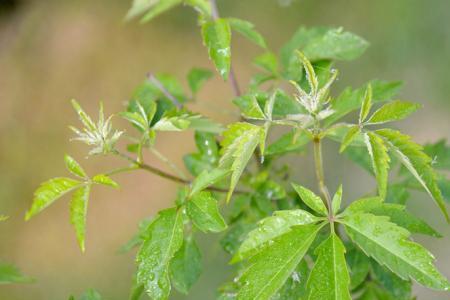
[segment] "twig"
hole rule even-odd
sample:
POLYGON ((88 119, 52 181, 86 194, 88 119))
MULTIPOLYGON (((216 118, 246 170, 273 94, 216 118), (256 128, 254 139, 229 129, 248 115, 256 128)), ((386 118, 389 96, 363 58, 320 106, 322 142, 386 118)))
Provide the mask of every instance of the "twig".
MULTIPOLYGON (((166 172, 157 168, 142 162, 140 162, 125 154, 118 151, 112 152, 128 161, 138 168, 149 172, 171 181, 183 184, 188 184, 188 185, 192 183, 190 180, 184 179, 166 172)), ((219 188, 219 187, 210 186, 206 188, 206 190, 218 192, 223 193, 228 193, 228 189, 219 188)), ((245 193, 244 191, 236 190, 235 189, 234 193, 239 194, 245 193)), ((130 171, 131 167, 127 168, 122 168, 124 171, 129 169, 130 171)), ((112 174, 116 174, 119 172, 115 172, 112 174)))

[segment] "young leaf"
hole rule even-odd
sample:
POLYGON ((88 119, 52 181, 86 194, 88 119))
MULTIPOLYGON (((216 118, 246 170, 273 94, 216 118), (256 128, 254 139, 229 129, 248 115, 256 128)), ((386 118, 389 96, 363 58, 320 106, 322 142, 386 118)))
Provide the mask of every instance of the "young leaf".
POLYGON ((408 102, 396 100, 396 101, 391 102, 384 105, 373 114, 366 123, 373 124, 380 124, 400 120, 402 120, 421 107, 421 105, 419 104, 408 102))
POLYGON ((303 202, 309 207, 316 212, 320 214, 325 216, 328 214, 327 209, 321 198, 308 189, 299 185, 292 183, 292 185, 294 189, 300 197, 303 202))
MULTIPOLYGON (((334 123, 349 113, 355 110, 360 109, 362 102, 364 98, 364 94, 367 88, 367 84, 365 86, 355 90, 353 90, 350 88, 345 89, 336 99, 332 100, 331 104, 331 108, 335 113, 329 117, 324 121, 325 125, 330 125, 334 123)), ((402 85, 402 82, 391 82, 379 81, 375 80, 370 82, 372 89, 372 102, 375 103, 392 99, 398 92, 402 85)))
POLYGON ((245 168, 255 149, 261 140, 261 131, 260 127, 247 123, 238 122, 240 123, 235 123, 229 126, 228 130, 224 132, 224 138, 221 143, 223 148, 221 150, 223 154, 220 160, 219 167, 227 169, 228 167, 232 172, 229 191, 227 197, 227 202, 229 201, 241 175, 245 168))
POLYGON ((206 81, 212 77, 213 77, 213 73, 210 70, 197 68, 192 68, 194 69, 191 69, 187 76, 188 83, 193 95, 197 94, 197 93, 200 89, 204 83, 206 81))
POLYGON ((98 174, 92 178, 92 181, 95 183, 104 185, 109 186, 115 188, 119 188, 119 184, 114 181, 108 176, 104 174, 98 174))
POLYGON ((438 271, 433 264, 434 257, 424 248, 420 245, 409 240, 409 232, 393 223, 389 222, 389 218, 366 213, 357 213, 346 216, 342 221, 349 237, 368 255, 372 257, 379 263, 387 267, 399 276, 404 279, 412 278, 421 284, 427 287, 438 290, 448 290, 450 286, 448 282, 438 271))
POLYGON ((422 147, 412 141, 409 136, 404 135, 397 131, 389 129, 382 129, 375 132, 383 138, 384 138, 389 146, 398 157, 403 164, 419 182, 438 205, 448 222, 450 221, 441 192, 437 184, 437 177, 435 172, 431 166, 431 158, 424 153, 422 147))
POLYGON ((338 236, 333 232, 325 241, 316 248, 315 253, 318 257, 308 279, 307 286, 309 300, 352 300, 349 291, 350 279, 344 254, 346 251, 344 246, 338 236))
POLYGON ((205 22, 202 26, 202 35, 204 44, 208 48, 209 56, 214 63, 218 72, 222 76, 224 80, 227 80, 230 68, 231 62, 231 47, 230 49, 231 35, 230 25, 227 19, 218 19, 214 21, 205 22))
POLYGON ((307 57, 306 55, 299 51, 296 52, 302 63, 305 70, 307 80, 310 87, 310 93, 312 94, 316 94, 318 90, 319 86, 319 83, 314 69, 310 61, 307 57))
POLYGON ((232 30, 236 31, 243 35, 246 38, 262 48, 267 48, 266 42, 265 41, 262 35, 255 30, 253 24, 247 21, 235 18, 229 18, 227 19, 230 25, 232 30))
POLYGON ((209 186, 210 186, 223 179, 228 175, 229 175, 230 171, 218 168, 212 170, 211 171, 205 170, 197 176, 193 182, 192 182, 190 190, 189 197, 191 197, 209 186))
POLYGON ((360 132, 360 128, 358 125, 354 125, 352 126, 351 126, 347 133, 344 137, 341 144, 339 151, 341 153, 349 146, 360 132))
POLYGON ((70 156, 66 154, 64 157, 65 163, 67 168, 72 174, 81 178, 87 178, 87 175, 81 166, 70 156))
POLYGON ((182 212, 173 207, 159 212, 158 216, 148 229, 148 237, 143 244, 137 255, 138 268, 137 273, 137 283, 144 285, 147 293, 151 298, 158 299, 167 299, 170 293, 171 287, 169 277, 169 268, 170 262, 183 243, 183 221, 182 212))
POLYGON ((170 275, 173 286, 181 293, 188 294, 189 290, 195 283, 198 279, 200 275, 202 270, 200 249, 198 247, 195 241, 192 237, 188 237, 184 239, 182 247, 175 254, 170 264, 170 275))
POLYGON ((246 95, 233 99, 233 103, 239 107, 243 116, 250 119, 264 120, 265 118, 264 112, 262 110, 257 100, 258 95, 250 94, 251 95, 246 95))
POLYGON ((204 232, 210 231, 213 232, 219 232, 225 230, 227 226, 224 220, 219 211, 216 198, 215 200, 210 192, 204 192, 206 191, 195 194, 187 203, 187 213, 193 222, 198 228, 204 232))
POLYGON ((370 213, 379 216, 388 216, 392 222, 404 228, 413 233, 418 233, 438 237, 442 237, 439 233, 422 220, 416 217, 407 211, 403 205, 383 202, 382 198, 376 197, 372 197, 370 198, 366 198, 360 199, 351 203, 346 210, 345 213, 355 213, 359 212, 370 213))
POLYGON ((74 227, 79 245, 82 252, 86 251, 85 250, 85 242, 86 224, 87 210, 90 191, 90 185, 85 185, 77 189, 73 194, 72 199, 70 203, 70 219, 71 223, 74 227))
POLYGON ((389 166, 390 160, 387 150, 386 146, 382 138, 375 134, 371 132, 364 133, 364 138, 370 157, 372 161, 372 167, 376 177, 378 186, 379 196, 384 199, 386 197, 388 177, 389 166))
POLYGON ((342 185, 340 185, 338 189, 334 195, 332 201, 332 211, 335 216, 338 212, 341 206, 342 198, 342 185))
POLYGON ((33 282, 33 279, 29 277, 25 276, 20 272, 18 268, 13 265, 2 262, 0 262, 0 285, 2 284, 23 283, 28 283, 33 282))
POLYGON ((82 185, 83 183, 79 181, 69 178, 60 177, 51 179, 41 184, 39 188, 34 193, 33 203, 31 207, 26 214, 25 219, 28 220, 33 216, 42 211, 56 200, 64 195, 69 192, 82 185))
POLYGON ((239 261, 252 255, 262 246, 275 238, 291 230, 291 227, 298 225, 305 225, 314 223, 318 221, 318 218, 303 210, 299 209, 291 210, 276 211, 272 216, 265 218, 258 222, 258 227, 250 232, 248 234, 246 238, 242 243, 232 259, 232 263, 239 261))
POLYGON ((261 251, 250 258, 248 267, 239 278, 239 281, 242 285, 237 295, 237 299, 250 299, 267 300, 279 290, 295 269, 306 253, 314 239, 321 226, 317 225, 305 225, 303 226, 295 226, 288 232, 274 239, 272 243, 261 251))
POLYGON ((372 88, 370 84, 367 87, 362 104, 359 117, 359 122, 360 124, 364 122, 368 115, 372 106, 372 88))

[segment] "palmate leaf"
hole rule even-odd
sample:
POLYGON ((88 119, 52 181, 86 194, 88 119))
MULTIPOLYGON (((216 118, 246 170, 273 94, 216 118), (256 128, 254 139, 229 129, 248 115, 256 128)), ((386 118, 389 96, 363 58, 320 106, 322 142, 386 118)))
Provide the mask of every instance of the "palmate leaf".
POLYGON ((194 195, 208 187, 225 178, 231 172, 228 170, 223 169, 219 168, 215 168, 217 169, 209 170, 205 170, 198 175, 192 183, 191 186, 189 194, 190 197, 194 195))
POLYGON ((33 279, 27 276, 23 275, 17 267, 8 263, 0 262, 0 285, 2 284, 23 283, 28 283, 33 282, 33 279))
POLYGON ((254 29, 254 25, 251 23, 247 21, 235 18, 227 18, 232 30, 238 32, 242 35, 247 39, 251 41, 257 45, 263 48, 267 48, 267 46, 265 41, 262 35, 254 29))
POLYGON ((306 290, 306 284, 308 276, 310 271, 307 262, 304 260, 302 260, 297 267, 293 272, 288 278, 285 283, 270 299, 273 300, 280 300, 303 299, 306 295, 307 291, 306 290))
POLYGON ((342 200, 342 192, 343 194, 342 183, 338 188, 336 192, 333 197, 332 202, 332 211, 334 215, 336 215, 340 209, 342 200))
POLYGON ((437 176, 431 165, 432 159, 423 152, 423 147, 413 142, 410 137, 392 129, 380 129, 375 132, 384 139, 390 148, 399 158, 403 164, 419 182, 427 192, 435 201, 447 220, 450 221, 443 197, 437 183, 437 176))
POLYGON ((406 279, 412 278, 421 284, 432 289, 441 290, 448 290, 450 286, 446 278, 442 276, 433 264, 434 257, 424 248, 420 245, 409 240, 409 232, 393 223, 389 222, 389 218, 384 216, 377 216, 367 213, 357 213, 348 215, 340 221, 345 225, 345 229, 351 240, 359 246, 367 255, 372 257, 379 263, 387 267, 401 278, 406 279))
POLYGON ((321 198, 314 193, 308 189, 294 183, 292 185, 294 189, 300 197, 305 204, 310 208, 321 215, 326 216, 328 213, 327 209, 324 203, 321 198))
POLYGON ((353 142, 356 137, 360 132, 360 128, 358 125, 354 125, 352 126, 351 126, 342 140, 341 145, 339 151, 340 153, 344 152, 347 147, 353 142))
POLYGON ((230 25, 227 19, 220 19, 212 21, 205 22, 202 26, 202 30, 203 44, 207 47, 210 59, 213 61, 217 70, 224 80, 227 80, 230 69, 231 63, 231 32, 230 25))
POLYGON ((25 219, 28 220, 33 216, 42 211, 56 200, 71 191, 83 185, 83 183, 77 180, 72 179, 70 178, 60 177, 51 179, 41 184, 39 188, 34 193, 33 203, 31 207, 26 214, 25 219))
POLYGON ((257 228, 248 233, 247 237, 242 243, 232 259, 233 263, 249 257, 255 253, 260 248, 275 238, 291 230, 291 227, 298 225, 304 225, 316 223, 319 219, 313 215, 301 209, 297 209, 293 210, 288 210, 276 211, 272 216, 265 218, 258 222, 257 228))
POLYGON ((227 202, 229 201, 241 175, 254 152, 256 148, 261 141, 262 133, 260 127, 248 123, 239 122, 230 125, 227 130, 223 133, 224 137, 221 143, 222 147, 222 156, 218 167, 226 169, 230 169, 232 172, 229 191, 227 197, 227 202))
POLYGON ((179 250, 175 254, 170 264, 170 275, 173 286, 180 292, 186 294, 188 293, 190 289, 195 283, 198 279, 200 275, 202 270, 201 259, 201 255, 200 250, 192 236, 189 236, 184 239, 183 244, 179 250))
POLYGON ((382 138, 372 132, 368 132, 364 133, 364 137, 365 143, 369 153, 372 163, 372 167, 377 180, 379 196, 384 199, 386 197, 387 189, 388 175, 390 159, 387 152, 387 148, 382 138))
POLYGON ((73 195, 70 204, 70 219, 71 223, 74 227, 79 245, 82 252, 86 251, 85 250, 85 242, 86 224, 87 210, 89 198, 90 191, 91 185, 84 185, 76 190, 73 195))
POLYGON ((264 300, 268 299, 280 289, 295 269, 302 259, 315 238, 317 233, 321 227, 320 225, 306 225, 302 226, 295 226, 288 232, 274 239, 272 243, 250 258, 248 262, 248 267, 239 278, 239 282, 241 286, 236 299, 242 300, 253 299, 264 300))
POLYGON ((196 194, 187 202, 186 206, 188 215, 196 226, 198 228, 202 231, 205 232, 209 231, 214 232, 219 232, 225 230, 227 226, 224 220, 219 211, 217 201, 211 194, 212 193, 203 191, 196 194))
POLYGON ((370 84, 367 87, 362 104, 359 117, 359 122, 360 124, 364 122, 368 115, 372 106, 372 88, 370 84))
POLYGON ((346 245, 347 250, 346 255, 346 259, 348 266, 351 280, 350 285, 350 290, 354 290, 364 282, 370 270, 370 258, 368 257, 361 251, 355 246, 351 244, 346 245))
POLYGON ((317 259, 308 279, 307 285, 308 295, 307 300, 352 300, 349 291, 350 279, 344 254, 345 254, 345 248, 338 236, 333 232, 323 243, 316 248, 315 253, 317 255, 317 259))
POLYGON ((154 124, 152 128, 157 131, 181 131, 191 129, 202 132, 219 133, 223 131, 223 127, 219 124, 199 114, 195 114, 184 110, 179 111, 170 111, 165 114, 159 121, 154 124))
POLYGON ((391 102, 384 105, 373 114, 366 123, 373 124, 380 124, 400 120, 402 120, 421 107, 421 105, 419 104, 403 101, 396 100, 396 101, 391 102))
POLYGON ((171 288, 169 277, 169 265, 176 252, 181 248, 183 241, 183 219, 182 212, 173 207, 159 212, 155 221, 148 227, 148 238, 144 242, 137 255, 138 270, 137 271, 137 283, 144 286, 147 293, 152 299, 168 299, 171 288))
POLYGON ((396 275, 384 267, 380 265, 376 262, 372 260, 371 263, 371 277, 379 283, 386 291, 386 292, 392 296, 392 299, 399 300, 411 300, 412 298, 411 294, 412 288, 412 282, 409 280, 404 280, 400 278, 396 275))
POLYGON ((108 186, 115 188, 119 188, 119 184, 113 180, 108 176, 104 174, 97 174, 99 175, 95 175, 92 179, 92 183, 93 182, 97 184, 108 186))

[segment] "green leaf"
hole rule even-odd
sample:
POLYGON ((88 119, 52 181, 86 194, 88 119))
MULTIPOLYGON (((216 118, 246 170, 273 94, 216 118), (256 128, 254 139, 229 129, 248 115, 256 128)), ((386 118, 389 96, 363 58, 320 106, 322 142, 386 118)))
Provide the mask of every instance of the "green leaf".
POLYGON ((210 171, 215 168, 219 160, 219 154, 218 145, 216 141, 215 137, 212 133, 200 132, 195 132, 194 136, 196 145, 200 152, 197 153, 189 154, 184 156, 183 159, 187 169, 194 175, 197 176, 202 172, 206 170, 210 171))
POLYGON ((71 223, 74 227, 79 245, 82 252, 86 251, 85 250, 85 242, 86 224, 87 210, 90 191, 91 185, 85 185, 76 190, 73 194, 72 199, 70 203, 70 219, 71 223))
POLYGON ((211 15, 211 6, 208 0, 184 0, 184 3, 187 5, 192 6, 195 10, 201 14, 201 17, 210 17, 211 15))
POLYGON ((285 153, 301 151, 304 147, 306 145, 311 141, 311 137, 303 131, 292 131, 283 135, 277 140, 268 146, 266 152, 266 156, 273 155, 280 155, 285 153))
POLYGON ((305 260, 302 260, 294 271, 291 275, 286 281, 284 285, 271 297, 271 300, 283 300, 300 299, 304 299, 307 293, 306 288, 306 282, 309 274, 309 270, 308 265, 305 260))
POLYGON ((307 281, 308 297, 309 300, 329 300, 333 299, 338 300, 352 300, 349 291, 350 279, 344 254, 346 251, 344 246, 338 236, 333 232, 325 241, 316 248, 315 253, 318 257, 307 281))
POLYGON ((321 198, 314 193, 310 190, 294 183, 292 183, 292 185, 294 189, 300 197, 303 202, 310 208, 316 212, 324 216, 328 216, 328 212, 326 207, 321 198))
POLYGON ((128 12, 126 16, 126 20, 130 20, 140 15, 145 14, 141 19, 141 24, 149 21, 160 14, 165 12, 182 3, 182 0, 133 0, 132 6, 128 12))
POLYGON ((334 215, 336 215, 340 209, 342 200, 342 183, 338 188, 338 189, 334 195, 332 201, 332 211, 334 215))
POLYGON ((249 259, 248 267, 239 278, 239 281, 242 285, 237 295, 237 299, 253 299, 264 300, 268 299, 280 289, 292 273, 303 258, 314 239, 321 226, 315 225, 294 226, 290 231, 278 237, 269 245, 249 259))
POLYGON ((383 267, 372 260, 371 267, 372 270, 371 275, 376 281, 380 283, 392 297, 392 299, 401 300, 412 300, 411 292, 412 288, 412 284, 410 280, 403 280, 387 269, 383 267))
POLYGON ((254 25, 251 23, 247 21, 235 18, 228 18, 229 25, 231 26, 231 29, 241 34, 247 39, 251 41, 257 45, 263 48, 267 48, 267 46, 265 41, 262 35, 254 29, 254 25))
POLYGON ((81 178, 87 178, 87 175, 81 166, 70 156, 66 154, 64 157, 65 163, 67 168, 72 174, 81 178))
POLYGON ((367 87, 362 104, 359 117, 359 122, 360 124, 364 122, 368 115, 372 106, 372 88, 370 84, 367 87))
POLYGON ((138 268, 137 273, 137 283, 144 285, 147 293, 151 298, 158 299, 168 299, 171 288, 169 277, 169 268, 170 262, 183 243, 183 221, 182 212, 173 207, 159 212, 158 216, 148 229, 148 237, 143 244, 137 255, 138 268))
POLYGON ((24 283, 29 283, 35 281, 31 278, 23 275, 16 266, 7 263, 1 262, 0 263, 0 285, 3 284, 24 283))
POLYGON ((329 29, 325 34, 310 41, 303 50, 303 52, 311 61, 322 59, 347 60, 352 60, 357 58, 363 54, 370 44, 367 41, 356 35, 346 31, 341 28, 329 29))
POLYGON ((96 125, 89 116, 89 115, 85 113, 85 112, 81 107, 79 103, 74 99, 73 100, 72 98, 71 103, 78 115, 80 120, 85 127, 90 131, 95 131, 97 126, 96 125))
POLYGON ((69 178, 60 177, 51 179, 41 184, 38 189, 34 193, 33 204, 26 214, 25 219, 28 220, 33 216, 40 212, 46 208, 59 198, 83 184, 82 182, 69 178))
POLYGON ((2 221, 6 221, 9 217, 4 215, 0 215, 0 223, 2 221))
POLYGON ((379 196, 384 199, 386 197, 388 177, 389 166, 390 160, 389 156, 387 152, 387 148, 382 138, 375 134, 371 132, 364 133, 364 138, 368 152, 372 162, 372 167, 377 180, 379 196))
POLYGON ((396 101, 391 102, 384 105, 373 114, 366 123, 375 124, 380 124, 400 120, 402 120, 421 107, 421 105, 419 104, 408 102, 396 100, 396 101))
POLYGON ((203 41, 205 45, 208 49, 209 57, 214 63, 218 72, 222 76, 224 80, 227 80, 230 69, 231 61, 231 47, 230 49, 231 36, 230 23, 225 19, 220 19, 220 18, 214 21, 205 22, 202 26, 202 33, 203 41))
POLYGON ((114 181, 108 176, 104 174, 98 174, 93 177, 92 180, 95 183, 100 184, 108 186, 115 188, 119 188, 119 184, 114 181))
POLYGON ((203 191, 192 196, 192 198, 186 203, 187 209, 187 213, 193 222, 201 231, 206 232, 208 231, 213 232, 221 232, 227 228, 226 224, 218 209, 217 200, 212 196, 210 192, 203 191))
POLYGON ((346 210, 345 213, 355 213, 360 212, 369 213, 380 216, 388 216, 392 222, 404 228, 413 233, 417 233, 429 235, 437 237, 442 237, 439 233, 422 220, 416 217, 407 211, 403 205, 383 202, 382 198, 376 197, 371 197, 369 198, 365 198, 352 202, 346 210))
POLYGON ((350 127, 350 128, 347 132, 342 141, 339 151, 341 153, 353 142, 356 137, 360 132, 360 128, 358 125, 354 125, 350 127))
POLYGON ((370 259, 361 251, 357 247, 352 245, 348 245, 347 251, 346 256, 347 263, 349 268, 351 281, 350 286, 351 290, 355 289, 363 283, 369 273, 370 269, 370 259))
POLYGON ((427 287, 438 290, 448 290, 450 286, 448 282, 438 271, 433 264, 434 257, 424 248, 420 245, 409 240, 409 232, 406 230, 388 221, 389 217, 377 216, 366 213, 358 213, 346 216, 342 221, 344 223, 347 234, 366 254, 372 257, 379 263, 387 267, 399 276, 404 279, 412 278, 421 284, 427 287))
POLYGON ((318 218, 303 210, 299 209, 287 210, 277 211, 271 216, 263 219, 258 222, 257 228, 248 233, 247 237, 242 243, 232 260, 232 264, 253 255, 260 248, 275 238, 286 233, 291 230, 291 227, 298 225, 305 225, 314 223, 318 221, 318 218))
POLYGON ((387 141, 387 143, 392 150, 399 158, 403 164, 419 182, 438 205, 447 220, 450 221, 441 192, 437 184, 437 176, 431 165, 431 158, 424 153, 422 148, 423 147, 411 141, 410 136, 404 135, 397 131, 389 129, 382 129, 375 132, 387 141))
POLYGON ((100 294, 95 290, 93 289, 88 289, 80 298, 80 300, 102 300, 102 298, 100 294))
POLYGON ((261 131, 260 127, 247 123, 240 122, 229 125, 227 130, 223 133, 224 137, 221 143, 223 148, 221 150, 223 154, 220 160, 219 167, 226 169, 230 169, 232 172, 229 191, 227 197, 227 202, 229 201, 241 175, 254 152, 255 149, 261 140, 261 131))
POLYGON ((264 70, 275 76, 278 76, 278 63, 277 58, 275 54, 271 52, 267 52, 263 54, 256 57, 253 61, 254 64, 264 70))
POLYGON ((209 170, 205 170, 197 176, 193 182, 192 182, 190 190, 189 197, 191 197, 199 192, 223 179, 228 175, 229 175, 230 171, 218 168, 217 168, 210 171, 209 170))
POLYGON ((198 247, 195 241, 192 237, 188 237, 184 239, 182 247, 175 253, 174 257, 171 262, 170 267, 170 275, 173 286, 181 293, 188 294, 189 290, 195 283, 198 279, 200 275, 202 270, 200 249, 198 247))
POLYGON ((191 90, 194 95, 197 93, 205 82, 212 77, 213 77, 213 73, 210 70, 206 69, 194 68, 192 69, 191 69, 187 76, 188 83, 191 90))
POLYGON ((258 103, 257 99, 258 95, 252 94, 248 95, 246 95, 238 97, 234 99, 233 98, 233 103, 239 107, 243 116, 247 118, 252 119, 264 120, 265 116, 263 111, 258 103))
POLYGON ((171 111, 166 113, 152 128, 157 131, 181 131, 189 129, 193 129, 198 131, 214 133, 219 133, 223 131, 223 127, 219 124, 201 115, 192 113, 188 111, 182 110, 180 111, 171 111))
POLYGON ((352 111, 360 109, 362 102, 364 98, 364 94, 366 90, 368 84, 370 84, 372 88, 372 102, 376 103, 389 100, 397 94, 402 84, 401 82, 391 82, 379 81, 375 80, 370 82, 366 85, 358 89, 354 90, 350 88, 345 89, 336 99, 332 100, 330 108, 334 111, 333 115, 329 116, 324 123, 325 125, 329 125, 334 123, 352 111))
POLYGON ((230 254, 234 254, 238 249, 242 242, 250 231, 255 228, 255 223, 250 223, 244 219, 240 219, 230 227, 227 231, 224 236, 220 241, 221 246, 226 252, 230 254))

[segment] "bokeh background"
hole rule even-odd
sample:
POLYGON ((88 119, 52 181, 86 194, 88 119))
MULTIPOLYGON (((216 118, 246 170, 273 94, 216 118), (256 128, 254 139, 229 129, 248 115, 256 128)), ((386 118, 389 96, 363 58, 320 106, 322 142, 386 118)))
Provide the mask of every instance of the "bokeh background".
MULTIPOLYGON (((140 219, 150 216, 173 201, 177 185, 149 174, 121 175, 116 178, 123 186, 118 192, 102 187, 94 189, 89 207, 87 249, 84 255, 79 252, 72 229, 68 221, 68 199, 63 199, 27 223, 23 221, 24 213, 31 203, 32 193, 39 183, 52 176, 66 174, 63 162, 63 153, 71 153, 91 173, 116 165, 117 161, 105 159, 85 159, 86 147, 69 141, 71 134, 67 127, 78 123, 68 100, 75 97, 90 113, 97 112, 98 100, 103 100, 108 113, 119 111, 135 87, 143 81, 147 72, 170 72, 182 80, 192 66, 212 67, 202 45, 195 15, 190 9, 181 7, 145 25, 122 22, 131 0, 0 0, 0 212, 11 217, 0 226, 0 260, 16 263, 26 274, 37 278, 36 284, 0 286, 0 300, 52 300, 67 299, 70 294, 78 296, 87 288, 94 287, 102 293, 105 299, 126 300, 134 268, 134 253, 118 255, 116 249, 133 235, 140 219)), ((272 49, 277 50, 300 25, 312 26, 321 25, 341 26, 362 36, 371 42, 371 47, 357 62, 338 64, 341 74, 337 89, 346 85, 358 86, 372 78, 405 81, 401 98, 422 103, 425 108, 398 126, 422 143, 450 137, 450 2, 446 0, 379 0, 375 1, 345 0, 322 1, 314 0, 281 1, 271 0, 218 0, 222 16, 234 16, 252 21, 266 37, 272 49)), ((353 199, 374 185, 373 179, 337 154, 337 146, 330 142, 325 161, 327 180, 332 190, 342 181, 347 199, 353 199)), ((417 193, 409 203, 409 208, 420 215, 444 234, 445 238, 437 239, 418 237, 437 257, 440 270, 450 277, 450 231, 432 202, 425 194, 417 193)), ((202 242, 205 272, 188 299, 213 299, 217 284, 230 276, 220 246, 212 246, 210 239, 202 242)), ((236 109, 230 104, 231 90, 219 79, 213 79, 201 93, 195 109, 224 122, 236 119, 236 109)), ((254 70, 249 61, 261 51, 238 36, 233 41, 233 63, 244 87, 254 70)), ((158 149, 182 167, 180 156, 194 148, 191 133, 166 134, 158 139, 158 149)), ((292 157, 296 179, 314 186, 309 159, 292 157)), ((450 299, 448 294, 432 292, 420 287, 414 287, 420 299, 450 299)), ((151 163, 163 167, 153 156, 146 158, 151 163)), ((187 299, 176 293, 173 299, 187 299)), ((118 120, 114 123, 119 127, 125 124, 118 120)))

